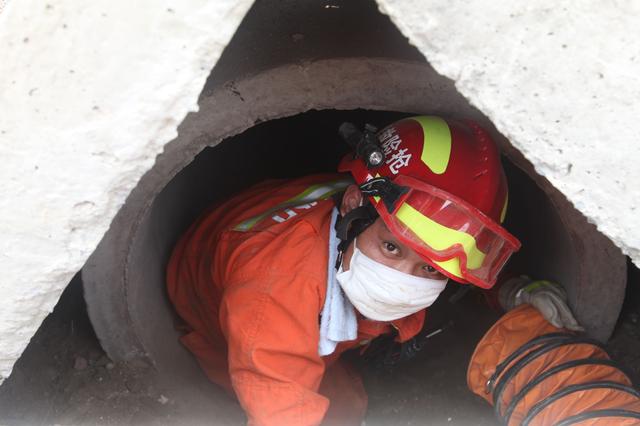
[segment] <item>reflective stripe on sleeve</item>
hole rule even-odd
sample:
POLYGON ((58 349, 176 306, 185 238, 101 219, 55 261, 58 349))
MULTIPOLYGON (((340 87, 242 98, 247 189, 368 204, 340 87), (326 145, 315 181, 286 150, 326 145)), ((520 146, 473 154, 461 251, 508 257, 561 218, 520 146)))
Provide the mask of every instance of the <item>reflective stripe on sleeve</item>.
POLYGON ((258 223, 264 219, 283 209, 297 206, 319 200, 323 200, 344 189, 353 182, 349 180, 339 180, 337 181, 322 184, 312 185, 299 194, 275 206, 263 213, 246 220, 232 228, 236 231, 249 231, 258 223))

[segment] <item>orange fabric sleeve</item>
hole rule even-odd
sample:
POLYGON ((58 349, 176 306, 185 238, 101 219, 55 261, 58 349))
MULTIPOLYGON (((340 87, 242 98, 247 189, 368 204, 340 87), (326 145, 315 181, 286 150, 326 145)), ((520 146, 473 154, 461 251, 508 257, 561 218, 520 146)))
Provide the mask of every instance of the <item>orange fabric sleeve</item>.
POLYGON ((310 286, 300 282, 306 277, 272 273, 263 275, 259 280, 251 277, 246 281, 232 285, 223 297, 220 315, 222 329, 227 338, 229 371, 232 385, 241 404, 248 415, 248 425, 315 425, 320 423, 329 405, 328 399, 317 393, 324 371, 324 363, 318 353, 319 330, 317 325, 318 305, 310 306, 303 310, 293 308, 302 300, 310 300, 309 295, 301 294, 309 290, 310 286), (288 291, 280 292, 277 287, 287 286, 288 291), (277 298, 272 296, 274 291, 279 294, 277 298))
MULTIPOLYGON (((221 329, 227 341, 229 373, 233 388, 248 417, 248 425, 319 425, 329 407, 329 399, 317 393, 326 367, 318 352, 319 330, 319 316, 324 300, 326 274, 317 274, 317 258, 326 251, 326 244, 317 244, 314 228, 303 222, 298 222, 283 234, 279 235, 251 256, 236 257, 235 267, 229 271, 228 280, 221 302, 219 314, 221 329)), ((247 246, 244 253, 252 251, 247 246)))

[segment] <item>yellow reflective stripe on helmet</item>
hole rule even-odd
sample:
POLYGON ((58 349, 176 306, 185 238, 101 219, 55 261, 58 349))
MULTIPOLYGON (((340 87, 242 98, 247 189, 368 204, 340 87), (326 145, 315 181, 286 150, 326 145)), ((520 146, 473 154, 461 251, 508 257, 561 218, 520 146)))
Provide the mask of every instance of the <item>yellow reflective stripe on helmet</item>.
POLYGON ((504 206, 503 207, 500 216, 500 223, 503 223, 506 216, 508 203, 508 198, 509 196, 507 191, 505 198, 504 206))
MULTIPOLYGON (((486 255, 481 251, 477 247, 475 238, 464 232, 455 230, 442 225, 432 220, 408 204, 404 202, 394 215, 419 238, 423 241, 431 248, 437 251, 444 251, 456 244, 460 244, 462 246, 467 258, 466 265, 467 269, 478 269, 482 264, 486 255)), ((460 269, 459 262, 453 262, 449 261, 437 263, 444 269, 459 277, 460 275, 460 269), (449 271, 448 267, 454 268, 449 271)))
POLYGON ((259 215, 246 220, 234 227, 234 231, 247 231, 254 227, 259 222, 265 218, 285 208, 291 207, 319 200, 323 200, 344 189, 353 182, 350 180, 340 180, 323 184, 313 185, 294 197, 289 199, 284 202, 279 204, 259 215))
POLYGON ((420 124, 423 130, 424 139, 421 157, 422 162, 435 174, 441 174, 446 171, 450 158, 452 141, 449 127, 445 120, 439 117, 431 116, 419 116, 411 118, 420 124))
POLYGON ((460 266, 459 258, 455 257, 455 258, 440 262, 436 261, 433 261, 436 265, 440 267, 444 270, 459 278, 463 278, 460 266))

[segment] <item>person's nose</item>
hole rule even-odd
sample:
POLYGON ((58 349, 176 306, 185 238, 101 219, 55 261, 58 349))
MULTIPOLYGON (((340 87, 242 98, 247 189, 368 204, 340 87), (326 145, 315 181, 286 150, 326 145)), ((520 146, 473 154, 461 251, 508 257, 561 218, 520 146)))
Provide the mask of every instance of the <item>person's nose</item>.
POLYGON ((396 265, 394 265, 394 268, 404 273, 412 275, 420 276, 420 271, 421 265, 416 262, 406 259, 401 261, 396 265))

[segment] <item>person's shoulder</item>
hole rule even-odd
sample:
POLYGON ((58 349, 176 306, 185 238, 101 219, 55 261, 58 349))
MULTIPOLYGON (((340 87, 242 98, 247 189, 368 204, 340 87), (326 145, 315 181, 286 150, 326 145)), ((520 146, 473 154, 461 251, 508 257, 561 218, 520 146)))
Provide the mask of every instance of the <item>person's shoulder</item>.
POLYGON ((326 288, 328 257, 328 240, 322 237, 310 223, 300 220, 290 224, 284 232, 274 234, 265 231, 256 233, 241 244, 228 259, 229 263, 225 265, 225 293, 236 294, 259 293, 269 295, 268 299, 278 300, 279 304, 293 308, 302 304, 310 308, 314 304, 321 306, 326 288))
POLYGON ((291 225, 299 221, 305 221, 317 230, 324 226, 325 218, 333 205, 332 198, 335 194, 342 192, 351 182, 349 178, 338 174, 322 174, 306 176, 292 180, 272 182, 268 185, 263 185, 250 189, 243 200, 244 207, 230 230, 242 232, 259 232, 263 231, 280 234, 290 229, 291 225))
MULTIPOLYGON (((270 275, 295 275, 304 274, 317 275, 326 269, 326 262, 328 258, 328 238, 320 227, 321 220, 302 217, 285 224, 276 224, 240 237, 237 233, 228 236, 232 238, 243 237, 241 241, 236 242, 228 259, 231 268, 230 273, 237 278, 247 273, 251 274, 255 271, 259 271, 263 276, 270 275)), ((321 206, 318 212, 330 217, 332 206, 321 206)))
POLYGON ((285 276, 304 275, 326 280, 330 222, 335 205, 332 196, 342 191, 351 181, 343 175, 335 174, 307 176, 292 180, 278 182, 275 189, 271 186, 260 186, 265 193, 261 194, 260 202, 246 205, 251 209, 251 214, 244 214, 231 226, 227 227, 218 240, 216 267, 224 269, 225 282, 236 281, 246 275, 251 275, 257 269, 262 276, 277 274, 285 276))

